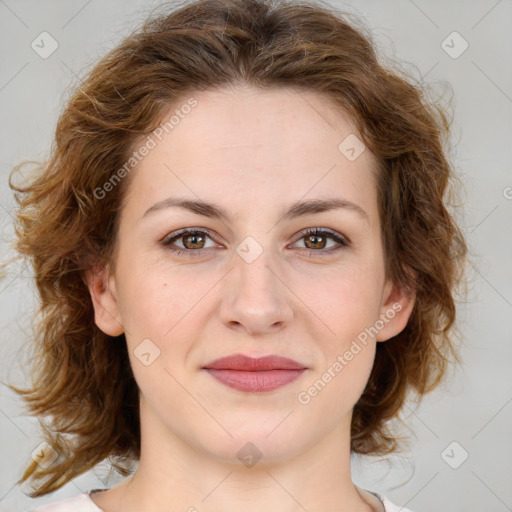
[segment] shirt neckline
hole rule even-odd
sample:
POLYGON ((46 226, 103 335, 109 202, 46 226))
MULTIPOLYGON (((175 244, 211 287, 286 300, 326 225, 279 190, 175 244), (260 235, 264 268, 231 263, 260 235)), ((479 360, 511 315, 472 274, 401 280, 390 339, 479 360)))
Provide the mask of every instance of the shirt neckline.
POLYGON ((355 487, 359 490, 360 494, 367 493, 374 497, 378 500, 379 506, 379 512, 387 512, 386 504, 384 502, 383 497, 379 494, 375 492, 365 489, 356 485, 355 487))
POLYGON ((92 505, 95 507, 96 511, 97 512, 104 512, 102 508, 101 510, 92 499, 91 496, 93 493, 97 493, 108 490, 109 489, 92 489, 86 493, 85 492, 86 496, 92 505))
MULTIPOLYGON (((94 493, 96 493, 108 490, 109 489, 92 489, 86 493, 87 498, 88 498, 91 503, 97 510, 97 512, 104 512, 102 508, 101 510, 92 499, 91 496, 94 493)), ((377 493, 366 489, 358 488, 376 497, 379 502, 380 503, 382 508, 382 512, 386 512, 386 507, 382 497, 377 493)))
POLYGON ((366 491, 376 497, 382 506, 382 512, 386 512, 386 506, 383 500, 379 494, 368 490, 366 491))

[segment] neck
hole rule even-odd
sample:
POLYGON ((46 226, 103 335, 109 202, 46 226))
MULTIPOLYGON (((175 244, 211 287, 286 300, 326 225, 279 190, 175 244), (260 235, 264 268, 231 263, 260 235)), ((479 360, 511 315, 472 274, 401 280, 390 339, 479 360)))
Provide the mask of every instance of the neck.
MULTIPOLYGON (((318 443, 286 459, 264 456, 251 466, 249 458, 247 466, 239 460, 226 460, 207 452, 204 447, 193 447, 178 436, 170 433, 156 417, 145 403, 141 400, 141 456, 135 475, 111 491, 111 496, 95 496, 94 501, 106 512, 117 510, 154 512, 189 511, 214 512, 220 510, 224 512, 259 512, 263 510, 279 510, 283 512, 335 512, 371 512, 378 509, 377 500, 357 488, 351 480, 349 434, 350 416, 318 443)), ((242 447, 247 443, 237 440, 234 445, 242 447)), ((251 455, 251 448, 246 446, 246 454, 251 455)))

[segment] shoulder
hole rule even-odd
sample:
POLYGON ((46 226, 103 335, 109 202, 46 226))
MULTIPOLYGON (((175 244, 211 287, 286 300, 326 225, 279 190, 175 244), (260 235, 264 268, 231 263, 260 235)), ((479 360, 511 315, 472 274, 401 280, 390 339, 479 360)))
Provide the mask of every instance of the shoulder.
POLYGON ((102 512, 90 498, 87 493, 83 493, 77 496, 68 498, 52 503, 46 504, 26 512, 102 512))
MULTIPOLYGON (((60 501, 44 505, 28 511, 26 512, 103 512, 89 497, 88 493, 83 493, 74 497, 64 499, 60 501)), ((396 505, 390 501, 387 497, 375 492, 371 492, 381 500, 385 508, 385 512, 413 512, 412 510, 396 505)))
POLYGON ((390 501, 387 497, 380 493, 366 489, 361 488, 356 486, 359 490, 368 495, 373 496, 371 504, 375 507, 384 512, 415 512, 407 508, 397 505, 390 501), (381 503, 379 504, 375 501, 375 497, 381 503))
POLYGON ((384 505, 385 509, 385 512, 415 512, 409 509, 395 504, 390 501, 387 497, 382 495, 378 493, 373 493, 378 496, 384 505))

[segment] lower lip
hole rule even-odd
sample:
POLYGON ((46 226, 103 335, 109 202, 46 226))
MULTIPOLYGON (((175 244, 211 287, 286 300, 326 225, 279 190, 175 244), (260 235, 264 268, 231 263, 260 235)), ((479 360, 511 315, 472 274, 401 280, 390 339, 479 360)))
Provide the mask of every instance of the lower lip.
POLYGON ((206 369, 207 372, 220 382, 230 387, 240 391, 253 392, 262 392, 271 391, 287 384, 297 379, 303 373, 305 369, 291 370, 246 371, 232 370, 226 370, 206 369))

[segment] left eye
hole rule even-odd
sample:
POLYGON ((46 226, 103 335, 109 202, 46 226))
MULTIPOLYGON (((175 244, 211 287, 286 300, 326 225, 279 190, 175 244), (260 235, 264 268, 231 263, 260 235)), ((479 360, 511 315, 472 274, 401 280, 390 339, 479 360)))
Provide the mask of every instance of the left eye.
MULTIPOLYGON (((305 239, 310 241, 306 243, 306 248, 311 249, 317 249, 318 244, 323 245, 319 249, 324 249, 328 239, 334 240, 341 247, 337 247, 333 250, 337 250, 343 247, 348 247, 349 244, 346 238, 339 234, 334 231, 316 228, 305 231, 299 240, 305 239)), ((334 252, 330 250, 326 252, 334 252)))
MULTIPOLYGON (((204 249, 205 240, 208 238, 213 241, 208 232, 202 230, 190 229, 186 229, 172 234, 161 242, 167 249, 177 254, 198 255, 202 252, 200 249, 204 249), (173 247, 175 241, 181 240, 182 246, 173 247)), ((302 233, 299 240, 306 240, 306 245, 305 249, 310 249, 314 253, 331 253, 344 247, 349 247, 349 242, 345 237, 333 231, 317 228, 313 228, 302 233), (339 247, 330 247, 329 250, 325 250, 329 239, 337 243, 339 247)))

